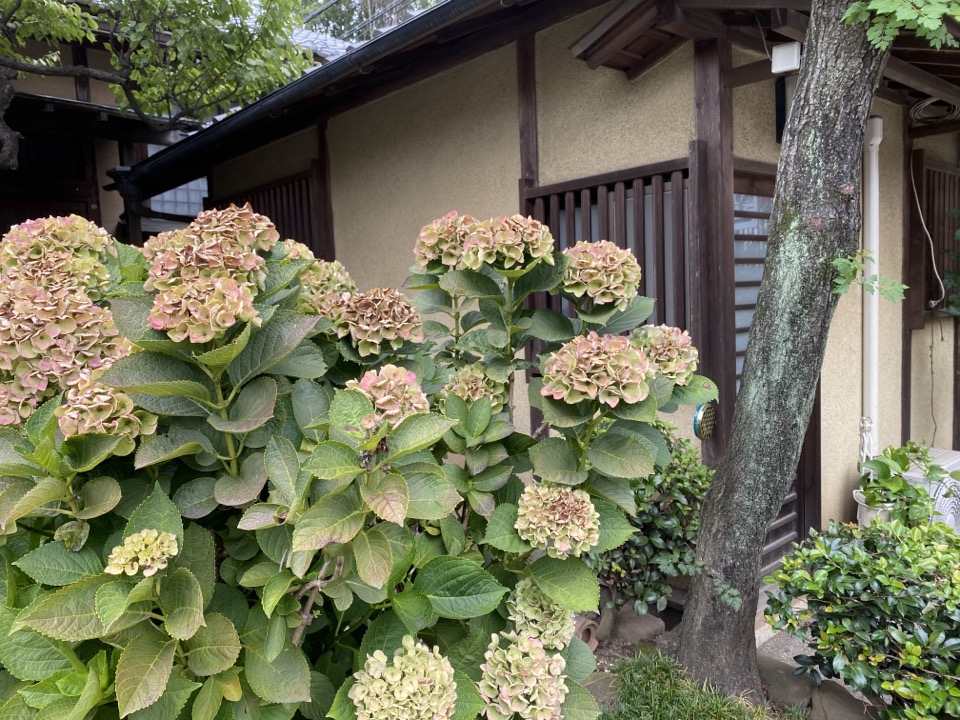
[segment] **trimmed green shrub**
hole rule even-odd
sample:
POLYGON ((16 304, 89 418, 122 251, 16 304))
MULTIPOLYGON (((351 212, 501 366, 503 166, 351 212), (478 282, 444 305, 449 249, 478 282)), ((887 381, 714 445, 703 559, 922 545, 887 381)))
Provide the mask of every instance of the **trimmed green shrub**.
POLYGON ((833 523, 825 533, 814 533, 784 560, 784 566, 766 580, 779 584, 779 592, 768 599, 767 617, 775 629, 785 629, 799 637, 809 637, 812 653, 795 659, 817 685, 822 677, 840 677, 851 687, 890 702, 883 717, 922 720, 960 716, 960 633, 960 539, 947 525, 927 523, 913 527, 894 521, 872 523, 865 529, 833 523), (806 600, 805 606, 793 606, 798 597, 806 600))
POLYGON ((595 668, 589 649, 569 632, 573 613, 597 609, 600 589, 583 553, 611 550, 633 535, 634 484, 671 460, 656 422, 658 412, 716 397, 715 385, 694 373, 695 357, 685 334, 662 332, 655 356, 627 336, 649 316, 653 301, 636 296, 636 260, 605 250, 600 274, 591 255, 556 254, 548 228, 522 216, 478 222, 452 214, 425 228, 416 245, 415 302, 393 288, 358 292, 342 266, 317 260, 302 243, 280 240, 274 224, 248 207, 204 212, 188 227, 149 239, 142 251, 121 245, 76 216, 16 226, 0 246, 0 719, 263 720, 333 720, 557 718, 591 720, 600 712, 580 682, 595 668), (517 431, 508 400, 517 373, 543 370, 529 392, 553 433, 542 440, 517 431), (527 308, 535 292, 564 293, 578 317, 527 308), (545 352, 534 362, 520 359, 536 338, 545 352), (622 283, 610 271, 615 260, 629 265, 622 283))
POLYGON ((661 422, 658 426, 664 432, 670 457, 669 464, 635 483, 636 511, 630 517, 630 522, 638 531, 620 547, 603 553, 595 553, 590 556, 590 562, 597 572, 601 585, 609 589, 611 603, 618 607, 632 601, 637 614, 645 614, 651 605, 663 610, 672 591, 667 579, 683 575, 692 576, 700 571, 695 559, 696 541, 700 525, 700 508, 714 471, 702 463, 700 454, 690 441, 675 435, 675 428, 661 422))

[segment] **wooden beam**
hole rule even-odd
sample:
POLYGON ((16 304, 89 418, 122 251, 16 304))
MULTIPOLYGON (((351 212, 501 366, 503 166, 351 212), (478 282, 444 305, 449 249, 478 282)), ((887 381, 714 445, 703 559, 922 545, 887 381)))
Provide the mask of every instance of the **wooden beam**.
POLYGON ((644 5, 649 4, 649 0, 625 0, 612 10, 586 33, 568 47, 575 57, 579 58, 592 47, 603 39, 605 35, 613 30, 630 17, 633 12, 644 5))
POLYGON ((628 80, 632 80, 638 77, 670 54, 676 49, 688 41, 684 38, 675 35, 672 40, 662 44, 654 51, 644 56, 628 68, 626 72, 628 80))
POLYGON ((785 73, 773 73, 771 69, 771 62, 768 58, 762 60, 733 68, 726 74, 724 80, 725 87, 732 88, 764 81, 791 74, 796 71, 792 71, 785 73))
POLYGON ((805 42, 809 21, 808 17, 794 10, 787 9, 777 12, 771 13, 771 30, 791 39, 800 42, 805 42))
POLYGON ((522 182, 533 186, 539 185, 539 165, 536 78, 536 34, 530 33, 519 38, 516 43, 517 61, 519 134, 520 146, 521 178, 522 182))
POLYGON ((960 87, 941 78, 895 57, 890 57, 887 62, 884 74, 886 78, 905 85, 912 89, 956 105, 960 105, 960 87))
POLYGON ((907 128, 907 137, 913 139, 938 135, 951 133, 960 132, 960 121, 948 122, 916 126, 907 128))
MULTIPOLYGON (((78 101, 90 102, 90 79, 86 77, 78 77, 75 78, 75 94, 78 101)), ((72 48, 72 62, 74 66, 85 66, 88 64, 87 51, 86 47, 75 44, 72 48)))
POLYGON ((677 6, 686 9, 700 9, 720 11, 743 10, 768 10, 787 9, 809 11, 811 4, 810 0, 676 0, 677 6))
POLYGON ((654 4, 650 3, 645 7, 638 9, 615 30, 611 33, 604 37, 602 41, 580 56, 586 61, 590 69, 595 69, 603 65, 618 52, 629 45, 633 41, 653 28, 657 19, 657 11, 654 4))
MULTIPOLYGON (((901 445, 905 445, 911 438, 912 412, 912 331, 910 325, 910 309, 905 301, 902 305, 901 342, 901 445)), ((908 108, 904 107, 901 111, 902 131, 902 174, 905 180, 902 193, 902 208, 910 208, 914 203, 912 189, 909 179, 912 168, 913 141, 910 137, 908 128, 909 116, 908 108)), ((902 264, 901 277, 907 279, 910 275, 912 261, 910 255, 911 213, 902 211, 902 264)), ((955 436, 960 429, 955 424, 954 429, 955 436)))
POLYGON ((720 395, 717 428, 713 437, 703 443, 704 459, 713 466, 718 463, 729 441, 736 392, 735 361, 734 282, 733 151, 732 144, 733 128, 732 91, 724 86, 723 79, 731 64, 731 50, 727 41, 713 39, 694 42, 695 133, 697 141, 705 144, 702 173, 706 176, 690 182, 702 189, 695 208, 698 217, 694 225, 699 236, 695 240, 699 253, 700 272, 699 305, 692 310, 699 320, 695 324, 701 337, 695 340, 702 347, 703 371, 718 384, 720 395))
POLYGON ((728 28, 718 16, 703 12, 683 9, 674 4, 673 0, 657 0, 658 17, 657 26, 674 34, 695 40, 703 40, 721 38, 727 38, 728 28))
POLYGON ((313 251, 319 259, 330 261, 336 258, 332 200, 332 186, 330 174, 329 148, 327 138, 327 123, 325 119, 317 124, 318 140, 318 156, 311 164, 311 188, 313 196, 313 202, 315 234, 313 251))

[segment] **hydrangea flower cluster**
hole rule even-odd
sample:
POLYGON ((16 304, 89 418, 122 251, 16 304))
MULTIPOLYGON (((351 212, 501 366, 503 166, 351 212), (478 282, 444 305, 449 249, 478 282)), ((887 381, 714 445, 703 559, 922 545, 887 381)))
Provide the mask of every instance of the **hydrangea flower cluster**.
POLYGON ((554 264, 553 254, 554 240, 549 228, 537 220, 519 215, 510 217, 500 216, 472 226, 464 241, 460 267, 478 271, 485 262, 499 270, 519 269, 532 260, 540 259, 549 264, 554 264))
POLYGON ((455 210, 423 227, 416 241, 414 251, 417 267, 424 271, 431 262, 438 261, 445 268, 455 268, 460 262, 466 238, 478 230, 479 222, 470 215, 460 216, 455 210))
POLYGON ((363 422, 367 430, 375 430, 385 423, 394 427, 407 417, 416 413, 425 412, 429 409, 428 401, 413 372, 397 366, 388 364, 377 370, 368 370, 359 381, 351 380, 347 382, 347 388, 359 391, 372 401, 375 412, 364 417, 363 422))
POLYGON ((288 258, 313 260, 313 263, 304 270, 300 277, 301 289, 296 309, 300 312, 331 318, 336 304, 347 299, 357 291, 357 286, 345 267, 338 261, 328 261, 316 260, 311 250, 304 244, 289 239, 284 241, 288 258))
POLYGON ((83 287, 92 300, 98 300, 109 283, 109 272, 104 262, 107 255, 117 256, 113 238, 105 230, 76 214, 65 217, 48 217, 36 219, 11 227, 0 245, 0 271, 5 275, 15 275, 24 267, 43 268, 46 284, 50 283, 52 277, 73 280, 83 287))
POLYGON ((507 601, 509 618, 519 634, 539 639, 546 648, 562 650, 570 643, 575 633, 574 615, 540 591, 532 579, 524 578, 519 581, 507 601))
POLYGON ((161 533, 154 529, 148 528, 126 537, 122 545, 114 547, 108 559, 104 572, 115 575, 125 574, 131 577, 141 571, 144 577, 149 577, 167 567, 169 558, 177 555, 179 550, 176 537, 173 533, 165 532, 161 533))
POLYGON ((232 205, 224 210, 204 211, 184 229, 162 233, 148 240, 143 247, 144 257, 151 262, 145 289, 158 292, 148 319, 154 330, 166 330, 171 338, 177 341, 189 338, 191 342, 200 343, 209 341, 239 321, 256 321, 258 317, 252 303, 257 289, 265 282, 264 260, 256 250, 267 250, 277 242, 279 235, 273 223, 246 204, 242 209, 232 205))
POLYGON ((369 291, 356 293, 346 300, 336 303, 332 313, 337 335, 341 337, 349 336, 361 356, 374 355, 380 353, 382 344, 387 344, 394 350, 400 349, 405 341, 424 342, 421 315, 401 292, 393 289, 374 289, 369 291))
POLYGON ((685 386, 697 369, 698 361, 698 352, 688 332, 667 325, 653 326, 648 325, 636 329, 632 336, 632 343, 642 349, 651 362, 655 364, 660 373, 680 386, 685 386))
POLYGON ((456 687, 453 669, 448 659, 442 656, 437 648, 429 649, 409 635, 402 638, 402 647, 395 652, 392 663, 380 649, 367 656, 363 669, 354 674, 355 682, 347 694, 354 703, 358 720, 448 720, 455 713, 456 687))
POLYGON ((77 385, 88 370, 109 366, 116 358, 129 353, 129 343, 120 336, 109 310, 96 305, 93 298, 99 297, 110 277, 103 260, 116 252, 112 239, 102 229, 74 216, 69 218, 44 218, 13 227, 0 244, 0 425, 16 425, 26 419, 40 402, 60 391, 77 385))
POLYGON ((537 549, 542 549, 551 557, 564 559, 571 555, 578 556, 590 550, 599 540, 599 515, 586 491, 534 482, 526 486, 518 504, 518 517, 515 526, 521 538, 537 549))
POLYGON ((156 431, 157 417, 147 412, 137 409, 132 400, 127 394, 102 384, 88 377, 80 384, 69 389, 63 403, 55 411, 59 427, 65 438, 88 433, 103 433, 122 438, 114 454, 120 456, 128 454, 135 449, 134 439, 141 435, 151 435, 156 431))
POLYGON ((579 336, 560 347, 544 365, 542 395, 571 404, 575 404, 585 399, 596 400, 615 408, 621 400, 629 404, 639 402, 649 395, 649 380, 655 376, 655 370, 640 349, 633 345, 627 337, 607 334, 602 336, 593 331, 586 336, 579 336))
POLYGON ((578 298, 585 295, 600 305, 615 303, 617 308, 623 309, 637 293, 641 275, 641 270, 638 262, 632 253, 606 240, 595 242, 582 241, 564 251, 568 261, 563 280, 563 289, 578 298))
POLYGON ((513 720, 516 715, 525 720, 563 720, 561 708, 568 691, 563 675, 566 663, 561 655, 548 653, 540 639, 513 633, 493 634, 485 656, 485 661, 481 666, 482 676, 478 689, 486 704, 487 720, 513 720), (505 640, 505 645, 501 647, 500 639, 505 640))
POLYGON ((447 397, 451 395, 457 396, 469 405, 483 397, 488 397, 491 402, 491 409, 493 413, 499 413, 507 404, 509 399, 506 384, 490 378, 484 371, 482 363, 475 363, 463 367, 453 373, 439 393, 439 403, 442 408, 447 397))

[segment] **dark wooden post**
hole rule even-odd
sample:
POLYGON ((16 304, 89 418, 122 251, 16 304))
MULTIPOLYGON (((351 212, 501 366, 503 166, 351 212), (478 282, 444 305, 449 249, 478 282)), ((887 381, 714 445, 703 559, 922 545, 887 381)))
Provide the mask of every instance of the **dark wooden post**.
POLYGON ((331 261, 335 259, 335 245, 332 200, 332 188, 330 174, 329 149, 327 139, 327 120, 323 119, 317 124, 318 138, 318 158, 311 163, 311 184, 313 199, 314 216, 313 221, 314 225, 313 250, 317 257, 324 260, 331 261))

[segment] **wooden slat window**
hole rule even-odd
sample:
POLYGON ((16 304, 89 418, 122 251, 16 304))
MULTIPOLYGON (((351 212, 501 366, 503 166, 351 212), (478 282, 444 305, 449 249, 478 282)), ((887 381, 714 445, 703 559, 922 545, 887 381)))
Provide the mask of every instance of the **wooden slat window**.
MULTIPOLYGON (((655 298, 657 302, 650 322, 688 328, 690 320, 687 244, 689 200, 689 174, 687 158, 550 186, 526 188, 524 194, 526 213, 548 224, 562 251, 582 240, 594 242, 605 239, 631 251, 637 257, 642 269, 640 294, 655 298)), ((535 300, 536 307, 555 307, 558 298, 543 296, 535 300)), ((570 315, 569 303, 565 303, 558 308, 570 315)))
MULTIPOLYGON (((960 218, 957 214, 960 209, 960 169, 928 165, 924 171, 926 188, 924 214, 926 224, 933 242, 933 257, 941 276, 954 273, 960 270, 960 240, 957 236, 957 231, 960 226, 960 218)), ((940 287, 933 273, 933 263, 928 263, 926 268, 927 276, 927 300, 936 301, 940 294, 940 287)), ((953 298, 953 304, 960 304, 960 298, 953 298)))
POLYGON ((239 205, 249 202, 254 211, 270 218, 277 227, 282 239, 290 238, 308 245, 318 257, 324 259, 320 245, 313 200, 314 196, 312 173, 308 172, 288 177, 274 183, 216 200, 210 205, 221 209, 232 203, 239 205))

